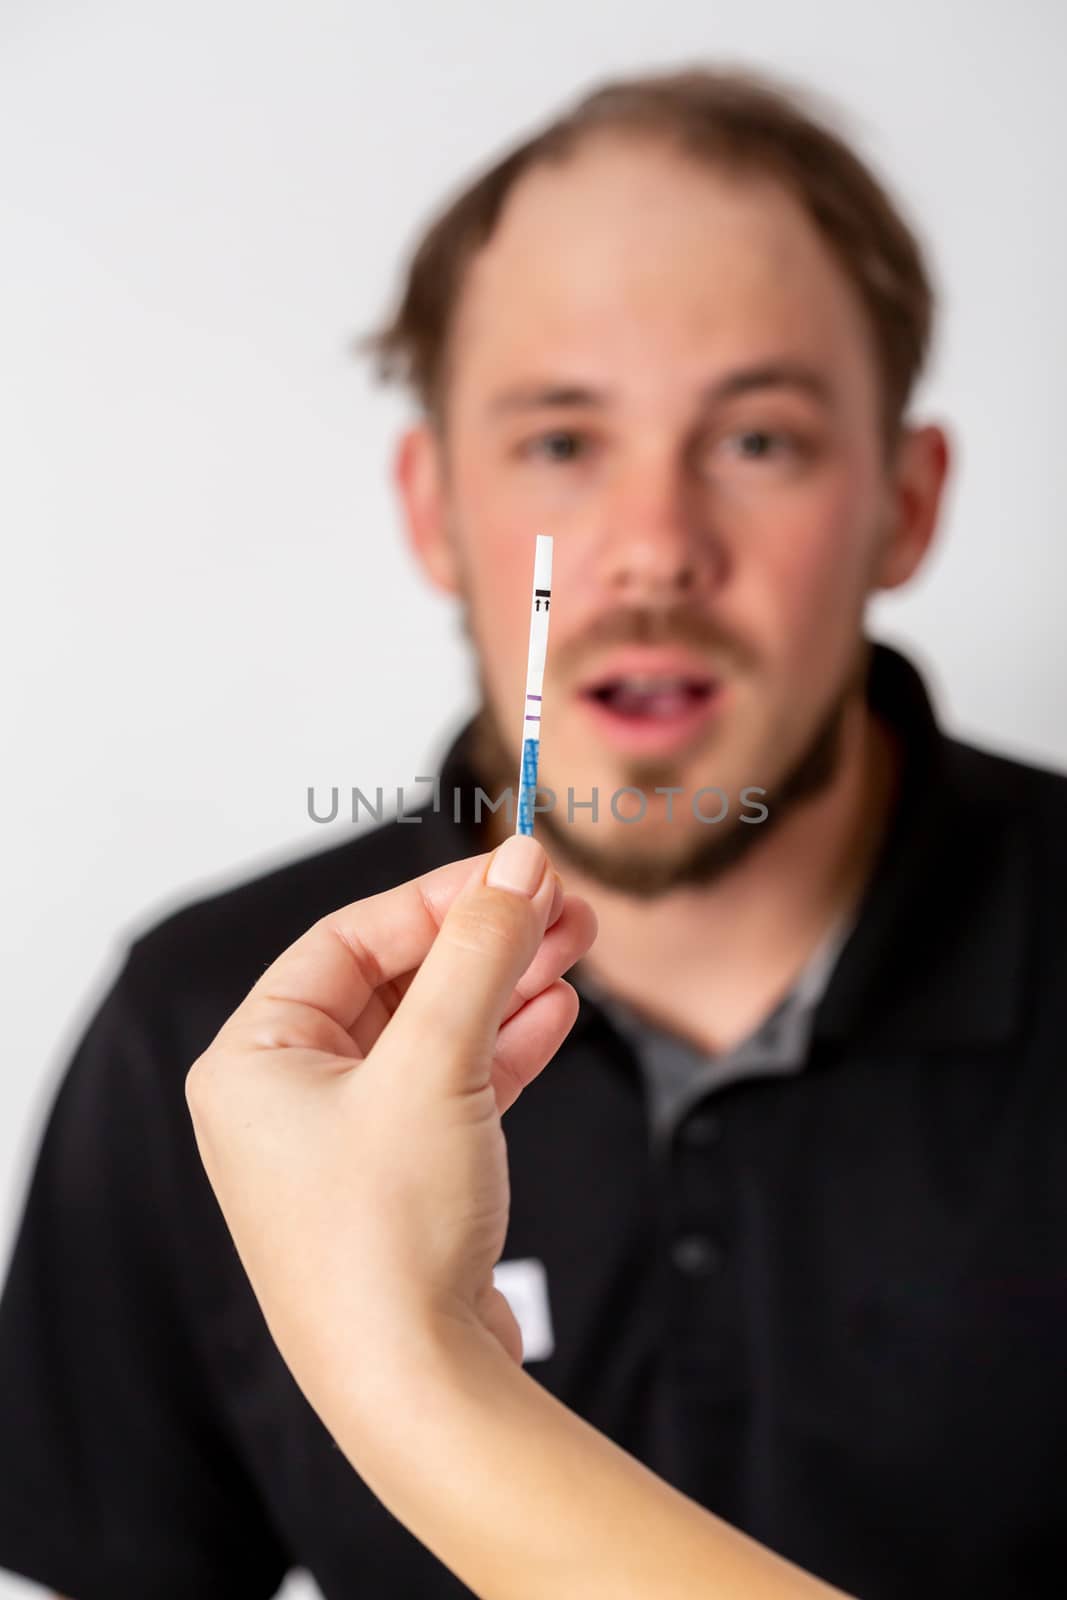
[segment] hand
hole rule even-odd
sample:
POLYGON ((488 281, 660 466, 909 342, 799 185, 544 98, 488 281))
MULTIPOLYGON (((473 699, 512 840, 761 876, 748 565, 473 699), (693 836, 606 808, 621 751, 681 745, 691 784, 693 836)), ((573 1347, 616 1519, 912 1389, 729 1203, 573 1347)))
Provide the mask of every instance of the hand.
POLYGON ((203 1163, 274 1340, 313 1405, 320 1383, 373 1381, 373 1363, 359 1359, 415 1337, 441 1317, 476 1323, 489 1330, 517 1363, 522 1359, 521 1335, 507 1302, 491 1283, 504 1244, 510 1204, 502 1115, 557 1051, 577 1015, 577 995, 560 976, 591 946, 597 927, 587 902, 566 896, 539 843, 515 836, 494 852, 453 864, 325 916, 272 963, 188 1073, 186 1094, 203 1163))

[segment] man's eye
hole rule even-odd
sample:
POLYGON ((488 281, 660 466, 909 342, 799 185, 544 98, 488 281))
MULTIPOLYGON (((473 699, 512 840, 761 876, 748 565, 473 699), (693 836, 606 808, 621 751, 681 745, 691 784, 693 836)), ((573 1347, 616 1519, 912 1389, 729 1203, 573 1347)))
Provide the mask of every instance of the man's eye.
POLYGON ((747 460, 759 460, 790 453, 796 446, 796 442, 792 436, 786 433, 757 429, 750 429, 729 436, 727 443, 733 446, 737 454, 747 460))
POLYGON ((554 462, 566 463, 576 459, 583 449, 582 436, 570 430, 556 430, 538 436, 524 443, 520 448, 523 455, 544 458, 554 462))

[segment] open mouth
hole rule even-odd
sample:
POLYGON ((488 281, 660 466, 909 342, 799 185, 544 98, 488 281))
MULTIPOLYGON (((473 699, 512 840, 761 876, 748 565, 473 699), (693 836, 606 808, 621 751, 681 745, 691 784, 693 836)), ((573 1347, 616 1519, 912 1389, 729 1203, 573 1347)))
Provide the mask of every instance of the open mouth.
POLYGON ((579 690, 579 700, 586 710, 592 733, 620 754, 632 757, 677 757, 695 741, 704 738, 712 721, 720 716, 728 686, 725 680, 713 676, 697 662, 620 662, 606 663, 601 675, 589 679, 579 690))
POLYGON ((607 679, 586 689, 584 693, 588 698, 620 718, 666 722, 687 715, 710 700, 715 688, 714 680, 707 678, 680 676, 626 675, 607 679))

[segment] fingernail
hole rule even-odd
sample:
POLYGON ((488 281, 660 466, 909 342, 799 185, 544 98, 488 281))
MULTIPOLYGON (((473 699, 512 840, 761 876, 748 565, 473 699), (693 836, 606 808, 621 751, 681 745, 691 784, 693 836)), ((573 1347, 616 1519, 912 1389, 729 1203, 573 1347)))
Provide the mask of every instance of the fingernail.
POLYGON ((555 884, 552 905, 549 912, 546 926, 551 927, 558 918, 562 911, 564 900, 564 891, 561 879, 554 871, 553 875, 555 884))
POLYGON ((504 841, 495 852, 487 872, 486 883, 490 886, 527 896, 532 898, 542 882, 547 865, 547 858, 541 846, 530 835, 513 835, 504 841))

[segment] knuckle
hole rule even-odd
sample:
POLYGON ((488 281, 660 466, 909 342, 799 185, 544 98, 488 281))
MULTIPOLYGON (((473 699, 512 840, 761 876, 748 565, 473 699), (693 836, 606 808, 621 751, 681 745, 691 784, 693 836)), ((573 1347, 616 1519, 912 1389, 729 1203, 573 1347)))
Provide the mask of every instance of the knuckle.
POLYGON ((186 1104, 194 1122, 198 1127, 206 1127, 209 1122, 218 1121, 222 1106, 222 1093, 225 1087, 226 1075, 220 1071, 220 1050, 214 1042, 198 1056, 186 1073, 184 1088, 186 1104))
POLYGON ((474 899, 464 904, 456 903, 446 922, 450 941, 460 947, 484 953, 493 953, 503 947, 512 947, 523 939, 528 918, 523 915, 524 908, 518 897, 501 895, 491 900, 487 897, 474 899))
POLYGON ((194 1122, 203 1120, 209 1108, 210 1096, 210 1076, 204 1070, 204 1057, 200 1056, 190 1067, 185 1078, 185 1096, 187 1107, 193 1118, 194 1122))

